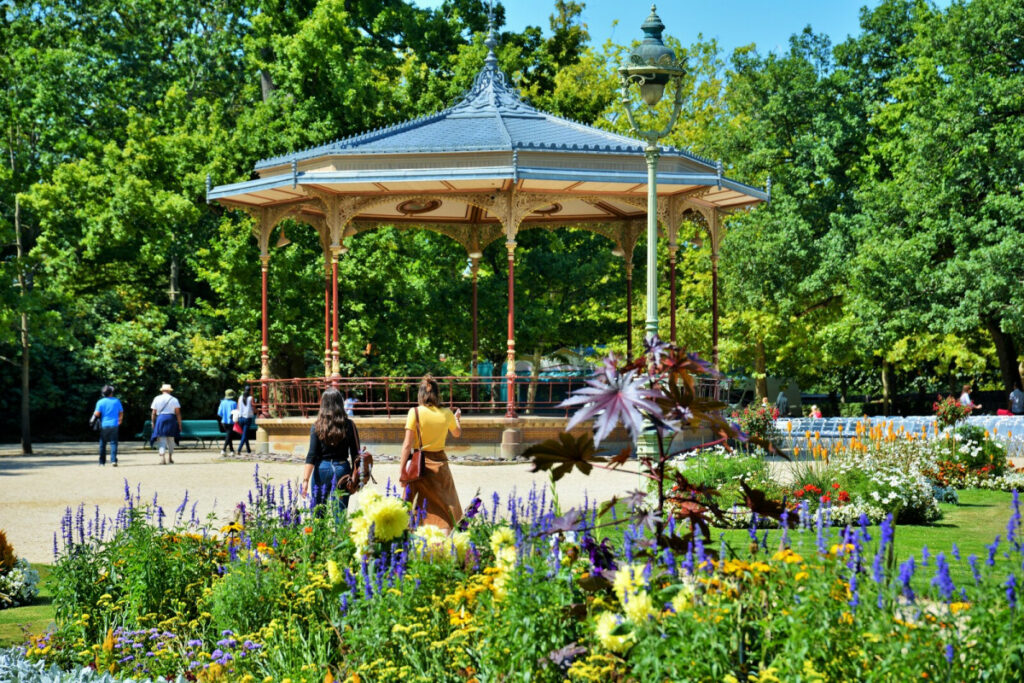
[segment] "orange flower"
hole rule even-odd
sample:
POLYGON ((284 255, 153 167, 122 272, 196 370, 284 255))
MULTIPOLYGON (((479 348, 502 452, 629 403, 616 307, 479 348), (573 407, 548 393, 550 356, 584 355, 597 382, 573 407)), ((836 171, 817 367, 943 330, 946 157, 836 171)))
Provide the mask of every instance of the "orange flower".
POLYGON ((305 526, 303 529, 304 534, 310 534, 313 532, 313 528, 310 526, 305 526))

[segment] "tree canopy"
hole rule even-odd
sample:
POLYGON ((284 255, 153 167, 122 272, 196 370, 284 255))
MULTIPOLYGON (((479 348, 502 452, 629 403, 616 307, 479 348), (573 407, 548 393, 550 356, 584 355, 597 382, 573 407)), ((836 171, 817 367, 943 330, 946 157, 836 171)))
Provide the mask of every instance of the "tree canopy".
MULTIPOLYGON (((226 0, 218 3, 10 0, 2 12, 0 63, 3 163, 0 175, 0 360, 0 435, 15 436, 28 424, 19 404, 52 436, 76 433, 104 381, 114 382, 136 421, 163 380, 178 386, 188 413, 206 416, 222 391, 259 373, 259 259, 248 216, 204 203, 206 174, 223 183, 248 179, 258 159, 437 111, 469 87, 483 60, 488 8, 479 0, 447 0, 432 10, 399 0, 226 0)), ((1019 381, 1024 333, 1024 14, 1014 0, 958 0, 941 10, 922 0, 886 0, 861 14, 861 33, 837 45, 795 20, 789 48, 769 53, 750 45, 728 54, 700 35, 666 37, 686 63, 684 114, 667 142, 725 162, 728 175, 759 186, 772 179, 772 204, 727 217, 721 253, 722 368, 738 374, 787 376, 816 391, 945 391, 965 380, 1000 389, 1019 381)), ((384 228, 352 239, 341 265, 341 357, 345 374, 467 373, 470 355, 469 281, 461 277, 467 255, 456 243, 430 232, 384 228)), ((573 231, 524 231, 517 250, 518 348, 531 357, 566 347, 626 348, 624 267, 603 238, 573 231)), ((548 25, 500 31, 499 64, 536 107, 587 123, 626 133, 615 70, 630 45, 591 45, 578 1, 554 0, 548 25)), ((272 371, 277 376, 315 376, 323 371, 324 260, 314 230, 288 224, 293 246, 275 253, 270 284, 272 371)), ((693 224, 680 257, 679 337, 702 354, 711 352, 709 244, 693 224)), ((504 356, 506 252, 500 243, 486 250, 480 269, 480 354, 500 363, 504 356)), ((667 278, 662 271, 660 305, 667 321, 667 278)), ((493 19, 501 30, 505 13, 499 3, 493 19)), ((652 115, 667 117, 668 96, 652 115)))

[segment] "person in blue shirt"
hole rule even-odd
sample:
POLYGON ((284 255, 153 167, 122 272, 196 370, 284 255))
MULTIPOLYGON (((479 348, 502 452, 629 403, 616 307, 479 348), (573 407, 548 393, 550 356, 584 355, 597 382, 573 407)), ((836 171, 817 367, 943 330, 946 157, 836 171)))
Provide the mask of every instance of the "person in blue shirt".
POLYGON ((124 411, 120 400, 114 396, 114 388, 110 385, 106 385, 101 389, 102 397, 96 404, 93 415, 94 419, 100 421, 99 462, 100 466, 106 466, 106 446, 110 445, 111 460, 112 466, 117 467, 119 426, 123 421, 124 411))
POLYGON ((235 392, 231 389, 227 389, 225 395, 219 405, 217 413, 222 428, 225 434, 225 439, 220 454, 222 456, 229 452, 234 455, 233 439, 235 434, 234 425, 238 416, 238 405, 235 399, 235 392))

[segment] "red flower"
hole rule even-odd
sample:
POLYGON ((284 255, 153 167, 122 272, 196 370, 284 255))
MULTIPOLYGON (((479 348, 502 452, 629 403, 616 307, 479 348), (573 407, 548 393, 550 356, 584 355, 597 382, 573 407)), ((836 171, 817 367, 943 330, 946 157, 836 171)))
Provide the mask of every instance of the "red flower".
POLYGON ((831 502, 831 499, 829 495, 825 495, 820 498, 820 502, 823 503, 827 503, 831 502))
POLYGON ((804 491, 800 489, 799 489, 794 492, 794 495, 799 498, 803 496, 804 495, 804 491))
POLYGON ((839 492, 838 497, 840 502, 843 503, 849 502, 850 496, 847 491, 844 490, 839 492))

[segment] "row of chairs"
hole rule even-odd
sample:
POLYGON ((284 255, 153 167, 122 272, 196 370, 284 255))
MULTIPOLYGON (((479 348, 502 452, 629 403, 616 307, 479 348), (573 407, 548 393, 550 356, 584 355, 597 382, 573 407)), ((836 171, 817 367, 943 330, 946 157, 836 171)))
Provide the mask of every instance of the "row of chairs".
MULTIPOLYGON (((853 436, 856 432, 857 424, 866 418, 842 417, 828 418, 783 418, 778 420, 776 424, 785 434, 792 434, 794 438, 799 438, 807 432, 816 433, 823 439, 832 439, 853 436), (792 426, 787 429, 787 422, 792 426)), ((995 438, 1006 444, 1024 442, 1024 416, 1000 416, 979 415, 967 417, 967 424, 981 427, 987 430, 991 438, 995 438)), ((931 435, 935 418, 931 416, 909 416, 907 417, 881 417, 867 418, 875 426, 886 426, 891 425, 893 430, 899 431, 902 426, 904 433, 920 433, 924 427, 931 435)))

